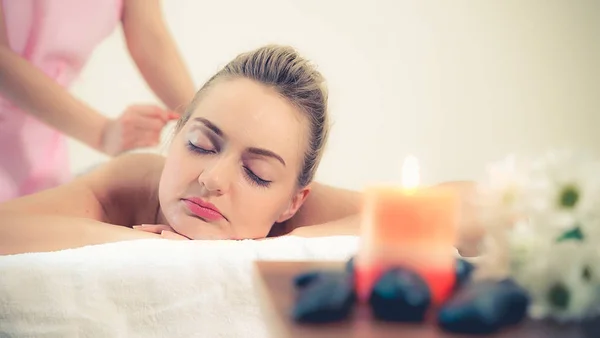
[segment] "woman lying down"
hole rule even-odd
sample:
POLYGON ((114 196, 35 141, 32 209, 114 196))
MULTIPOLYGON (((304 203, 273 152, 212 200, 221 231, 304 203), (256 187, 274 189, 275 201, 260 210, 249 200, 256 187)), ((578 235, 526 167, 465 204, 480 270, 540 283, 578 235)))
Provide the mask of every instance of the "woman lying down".
POLYGON ((88 245, 147 238, 207 239, 258 239, 276 235, 315 236, 357 234, 358 222, 356 215, 360 202, 360 194, 312 183, 321 158, 328 134, 327 93, 322 75, 292 48, 280 46, 267 46, 238 56, 215 75, 200 89, 176 127, 167 157, 151 154, 132 154, 120 156, 102 167, 63 186, 0 204, 0 254, 51 251, 88 245))

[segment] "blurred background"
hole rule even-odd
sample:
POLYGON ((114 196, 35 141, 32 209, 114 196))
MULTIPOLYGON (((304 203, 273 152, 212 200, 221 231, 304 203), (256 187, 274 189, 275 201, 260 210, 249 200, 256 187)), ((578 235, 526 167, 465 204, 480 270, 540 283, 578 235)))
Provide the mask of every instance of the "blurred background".
MULTIPOLYGON (((483 1, 473 0, 435 1, 357 0, 223 0, 219 1, 171 0, 162 2, 166 19, 198 87, 237 54, 267 43, 291 44, 319 65, 330 86, 330 108, 334 122, 329 145, 317 177, 320 181, 357 190, 372 181, 399 181, 401 161, 411 153, 420 160, 423 183, 430 184, 445 180, 476 179, 483 174, 486 163, 500 159, 509 153, 534 155, 551 148, 572 147, 600 153, 600 68, 600 1, 528 0, 483 1)), ((126 51, 122 34, 119 28, 97 49, 78 80, 71 88, 72 93, 109 116, 116 117, 131 103, 159 103, 145 84, 126 51)), ((81 172, 107 158, 73 140, 70 145, 72 169, 81 172)), ((165 152, 171 127, 163 135, 164 145, 146 151, 165 152)))

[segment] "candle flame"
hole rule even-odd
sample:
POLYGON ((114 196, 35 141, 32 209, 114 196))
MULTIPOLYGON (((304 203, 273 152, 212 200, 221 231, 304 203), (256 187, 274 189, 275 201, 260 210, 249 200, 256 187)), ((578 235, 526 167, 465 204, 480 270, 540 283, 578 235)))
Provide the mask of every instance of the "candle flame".
POLYGON ((405 158, 402 169, 402 186, 407 189, 416 189, 420 182, 420 178, 419 165, 417 158, 414 156, 410 155, 405 158))

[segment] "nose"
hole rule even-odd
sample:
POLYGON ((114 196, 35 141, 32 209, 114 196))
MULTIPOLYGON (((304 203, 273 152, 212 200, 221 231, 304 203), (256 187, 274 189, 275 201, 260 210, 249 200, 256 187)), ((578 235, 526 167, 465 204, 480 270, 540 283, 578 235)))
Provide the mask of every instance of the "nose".
POLYGON ((231 183, 235 165, 225 157, 219 157, 210 162, 213 162, 205 168, 198 178, 198 182, 206 188, 210 193, 222 195, 228 191, 231 183))

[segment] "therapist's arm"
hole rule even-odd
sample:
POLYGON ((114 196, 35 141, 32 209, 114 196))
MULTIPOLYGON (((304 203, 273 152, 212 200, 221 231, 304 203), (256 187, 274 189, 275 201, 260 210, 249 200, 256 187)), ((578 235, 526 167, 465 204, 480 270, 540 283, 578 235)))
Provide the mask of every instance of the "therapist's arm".
POLYGON ((15 105, 43 122, 97 150, 101 150, 102 146, 103 131, 108 123, 109 119, 75 98, 41 71, 10 49, 8 41, 2 3, 0 1, 0 94, 9 100, 15 105))
POLYGON ((174 111, 178 111, 192 99, 196 91, 194 84, 184 63, 173 38, 163 18, 161 5, 159 0, 125 0, 122 21, 125 38, 130 54, 148 85, 152 90, 168 108, 174 111))

